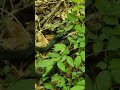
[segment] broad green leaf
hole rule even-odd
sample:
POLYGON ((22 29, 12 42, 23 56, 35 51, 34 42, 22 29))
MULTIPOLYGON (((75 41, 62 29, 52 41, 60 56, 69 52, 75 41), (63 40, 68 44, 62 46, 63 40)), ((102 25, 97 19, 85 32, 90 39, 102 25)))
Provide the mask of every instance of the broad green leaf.
POLYGON ((85 79, 80 79, 77 83, 77 85, 84 86, 85 88, 85 79))
POLYGON ((112 69, 120 69, 120 58, 113 58, 110 62, 109 68, 112 69))
POLYGON ((101 12, 103 13, 107 11, 109 9, 110 5, 109 1, 107 0, 97 0, 95 3, 96 8, 101 12))
POLYGON ((82 67, 79 67, 82 72, 85 72, 85 66, 80 66, 82 67))
POLYGON ((118 24, 118 18, 117 17, 109 16, 105 16, 103 19, 104 22, 109 25, 114 25, 118 24))
POLYGON ((83 47, 84 49, 85 45, 85 41, 81 41, 80 43, 80 47, 83 47))
POLYGON ((69 86, 63 86, 63 90, 69 90, 69 86))
POLYGON ((54 74, 56 75, 52 76, 52 78, 51 82, 55 82, 61 79, 61 76, 57 75, 59 74, 54 74))
POLYGON ((85 51, 81 51, 80 55, 83 62, 84 60, 85 62, 85 51))
POLYGON ((79 56, 78 55, 75 59, 74 63, 76 68, 78 68, 80 65, 81 61, 81 57, 79 56))
POLYGON ((50 52, 46 55, 49 57, 56 58, 54 57, 59 57, 60 55, 58 53, 50 52))
POLYGON ((69 19, 67 20, 74 21, 76 19, 76 15, 75 17, 72 13, 69 13, 67 17, 69 19))
POLYGON ((100 72, 96 78, 94 84, 94 90, 109 90, 111 87, 112 81, 111 80, 111 76, 109 71, 105 70, 105 71, 100 72))
POLYGON ((120 84, 120 59, 118 58, 113 58, 110 62, 109 69, 111 70, 111 74, 113 79, 116 83, 120 84))
POLYGON ((52 68, 53 70, 53 65, 49 66, 47 66, 44 74, 43 73, 43 77, 47 75, 51 70, 52 68))
POLYGON ((75 29, 77 32, 81 33, 85 33, 85 27, 80 26, 80 24, 76 24, 75 29))
POLYGON ((22 87, 22 90, 34 90, 35 86, 34 88, 35 80, 33 79, 27 79, 25 80, 19 80, 15 82, 12 86, 7 89, 8 90, 21 90, 22 87))
POLYGON ((65 61, 67 59, 67 55, 63 55, 62 58, 61 62, 62 61, 65 61))
POLYGON ((73 2, 78 4, 83 3, 84 3, 84 0, 72 0, 73 2))
POLYGON ((60 61, 58 62, 57 63, 58 68, 64 72, 66 72, 65 65, 60 61))
POLYGON ((65 80, 62 76, 59 82, 59 84, 58 82, 56 86, 59 87, 63 87, 65 84, 65 80))
POLYGON ((100 62, 95 66, 103 70, 106 69, 107 69, 107 64, 104 62, 102 61, 100 62))
POLYGON ((73 59, 69 56, 68 55, 67 60, 68 64, 73 67, 74 67, 74 63, 73 59))
POLYGON ((79 43, 75 42, 74 47, 74 49, 78 48, 78 44, 79 43))
POLYGON ((89 30, 92 32, 95 32, 99 30, 100 28, 101 30, 102 24, 98 22, 99 23, 95 22, 97 23, 92 24, 89 26, 89 30))
POLYGON ((113 16, 120 14, 120 4, 116 3, 115 3, 110 4, 112 3, 108 0, 97 0, 95 3, 96 8, 101 12, 99 13, 102 13, 106 15, 115 15, 113 16))
POLYGON ((71 90, 85 90, 85 86, 75 86, 70 89, 71 90))
POLYGON ((72 72, 72 79, 75 79, 77 76, 77 72, 72 72))
POLYGON ((79 8, 80 7, 76 6, 72 8, 73 13, 74 12, 78 10, 79 8))
POLYGON ((64 48, 66 49, 62 52, 62 55, 68 55, 70 52, 68 48, 64 48))
POLYGON ((93 50, 96 54, 96 52, 100 52, 103 48, 103 41, 98 39, 97 39, 95 43, 93 45, 93 50))
POLYGON ((72 30, 73 26, 74 25, 70 25, 64 29, 66 30, 64 31, 68 31, 72 30))
POLYGON ((49 83, 44 83, 44 87, 47 89, 52 89, 52 85, 49 83))
POLYGON ((90 38, 88 39, 93 39, 93 40, 97 39, 97 36, 91 32, 89 31, 87 31, 87 36, 86 37, 90 38))
POLYGON ((66 47, 66 45, 64 44, 55 44, 54 52, 55 51, 64 51, 66 47))
POLYGON ((85 86, 86 90, 94 90, 93 87, 93 83, 89 76, 86 74, 85 77, 85 86))
POLYGON ((120 84, 120 68, 115 68, 117 69, 111 69, 111 75, 113 79, 113 81, 114 81, 118 84, 120 84))
POLYGON ((54 64, 54 61, 50 60, 41 60, 37 65, 37 67, 46 67, 54 64))
POLYGON ((119 48, 120 48, 120 38, 114 37, 114 36, 110 38, 108 42, 108 49, 111 50, 115 50, 119 48))

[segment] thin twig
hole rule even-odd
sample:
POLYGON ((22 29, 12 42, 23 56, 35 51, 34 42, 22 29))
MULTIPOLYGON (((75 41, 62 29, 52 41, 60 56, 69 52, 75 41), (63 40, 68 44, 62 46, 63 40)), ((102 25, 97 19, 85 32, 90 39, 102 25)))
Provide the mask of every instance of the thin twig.
POLYGON ((26 77, 28 75, 32 74, 31 73, 27 73, 27 75, 25 76, 25 75, 19 77, 12 82, 6 89, 7 90, 11 89, 9 88, 11 87, 19 80, 22 78, 26 77))
POLYGON ((10 0, 10 2, 12 10, 14 9, 14 8, 12 0, 10 0))
MULTIPOLYGON (((2 5, 2 9, 4 9, 6 0, 3 0, 2 5)), ((3 19, 3 11, 1 11, 1 16, 3 19)))
POLYGON ((60 0, 60 2, 55 6, 51 12, 51 13, 44 17, 44 18, 40 23, 40 25, 44 24, 47 20, 47 19, 53 15, 57 10, 63 2, 65 0, 60 0))
POLYGON ((21 27, 24 31, 28 37, 31 43, 33 43, 27 32, 23 26, 19 21, 14 15, 7 11, 2 9, 1 7, 0 10, 4 11, 4 12, 13 17, 16 21, 21 27))
POLYGON ((25 6, 25 7, 15 10, 12 11, 11 14, 14 14, 21 11, 21 10, 25 10, 24 9, 29 7, 33 5, 34 5, 34 3, 30 3, 30 4, 25 6))
POLYGON ((109 49, 103 49, 103 50, 92 53, 86 56, 85 58, 89 58, 88 57, 100 52, 108 50, 109 49))

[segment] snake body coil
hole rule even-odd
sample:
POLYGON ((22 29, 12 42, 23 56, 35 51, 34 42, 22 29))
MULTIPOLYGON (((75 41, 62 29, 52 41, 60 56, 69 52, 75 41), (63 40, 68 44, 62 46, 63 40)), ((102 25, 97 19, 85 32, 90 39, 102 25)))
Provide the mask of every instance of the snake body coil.
POLYGON ((48 46, 44 47, 40 48, 42 47, 35 47, 36 51, 40 52, 40 53, 48 51, 50 48, 60 40, 63 38, 61 37, 63 37, 67 34, 63 32, 64 33, 57 34, 53 39, 48 46))

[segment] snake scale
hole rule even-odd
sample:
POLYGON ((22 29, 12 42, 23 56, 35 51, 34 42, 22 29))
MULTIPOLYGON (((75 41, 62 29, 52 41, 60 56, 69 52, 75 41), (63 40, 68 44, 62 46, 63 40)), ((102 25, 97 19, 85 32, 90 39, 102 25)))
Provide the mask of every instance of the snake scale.
POLYGON ((67 34, 64 32, 63 33, 57 34, 52 40, 47 47, 41 47, 43 48, 37 47, 35 47, 36 51, 41 52, 39 53, 44 52, 45 52, 49 50, 54 44, 58 43, 58 41, 59 41, 63 38, 65 38, 63 37, 67 34))

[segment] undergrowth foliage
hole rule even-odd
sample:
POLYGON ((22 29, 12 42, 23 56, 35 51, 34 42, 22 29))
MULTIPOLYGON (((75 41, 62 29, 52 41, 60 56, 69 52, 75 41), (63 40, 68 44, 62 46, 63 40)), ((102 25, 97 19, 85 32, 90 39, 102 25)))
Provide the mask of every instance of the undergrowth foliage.
POLYGON ((119 55, 120 49, 120 24, 119 20, 120 8, 120 1, 118 0, 86 0, 86 43, 86 65, 86 72, 88 76, 86 76, 86 89, 93 90, 119 90, 120 88, 120 53, 119 55))
POLYGON ((68 33, 67 35, 63 37, 63 41, 66 40, 70 44, 66 44, 61 41, 54 45, 53 49, 47 53, 46 57, 44 59, 38 52, 36 55, 36 69, 42 69, 42 70, 44 73, 38 82, 46 89, 55 90, 61 89, 64 90, 84 90, 85 88, 85 81, 84 77, 85 67, 85 24, 84 26, 85 13, 84 8, 85 10, 84 1, 82 0, 72 0, 73 5, 72 12, 70 13, 68 13, 67 17, 64 21, 63 19, 64 26, 60 27, 58 27, 56 32, 58 33, 58 34, 63 32, 68 33), (46 76, 53 68, 52 74, 46 77, 46 76), (53 66, 57 65, 56 66, 56 67, 53 66), (54 68, 56 69, 53 69, 54 68))

